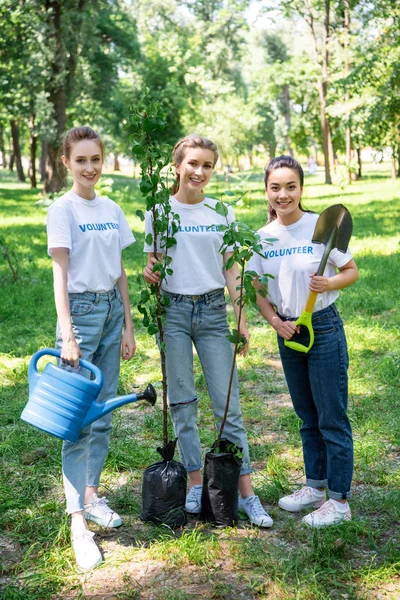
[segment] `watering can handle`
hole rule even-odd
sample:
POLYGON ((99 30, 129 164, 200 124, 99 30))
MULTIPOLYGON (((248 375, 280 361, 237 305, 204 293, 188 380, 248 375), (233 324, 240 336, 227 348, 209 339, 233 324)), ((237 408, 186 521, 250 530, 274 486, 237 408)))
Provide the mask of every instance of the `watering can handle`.
MULTIPOLYGON (((44 348, 35 353, 32 358, 29 367, 29 378, 32 375, 39 375, 37 368, 37 363, 40 358, 45 355, 50 355, 59 358, 61 357, 61 351, 51 348, 44 348)), ((79 358, 79 365, 84 368, 89 370, 95 377, 94 382, 98 385, 102 386, 103 380, 103 374, 99 368, 88 361, 79 358)))

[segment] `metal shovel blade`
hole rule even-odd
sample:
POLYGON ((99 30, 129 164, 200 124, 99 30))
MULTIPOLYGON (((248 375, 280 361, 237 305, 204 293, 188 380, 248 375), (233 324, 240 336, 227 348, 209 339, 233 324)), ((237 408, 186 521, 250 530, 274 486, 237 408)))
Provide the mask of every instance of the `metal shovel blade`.
POLYGON ((352 218, 349 212, 345 206, 341 204, 335 204, 324 210, 319 217, 316 224, 312 240, 313 243, 320 243, 327 245, 332 235, 330 251, 335 248, 344 253, 347 251, 348 245, 352 234, 353 226, 352 218))

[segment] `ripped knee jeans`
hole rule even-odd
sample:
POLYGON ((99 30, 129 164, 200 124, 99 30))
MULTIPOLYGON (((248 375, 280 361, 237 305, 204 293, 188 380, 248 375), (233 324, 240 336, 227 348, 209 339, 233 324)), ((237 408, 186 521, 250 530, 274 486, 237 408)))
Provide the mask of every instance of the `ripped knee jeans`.
MULTIPOLYGON (((170 410, 181 459, 187 471, 195 471, 201 469, 203 463, 197 422, 198 412, 198 399, 195 388, 193 366, 193 344, 200 360, 217 425, 220 425, 225 408, 234 348, 227 338, 229 331, 226 316, 226 305, 223 290, 216 290, 199 296, 193 296, 165 293, 170 297, 165 326, 166 362, 170 410)), ((238 378, 235 370, 227 419, 222 436, 243 448, 243 460, 241 475, 251 473, 247 437, 243 424, 240 406, 238 378)))

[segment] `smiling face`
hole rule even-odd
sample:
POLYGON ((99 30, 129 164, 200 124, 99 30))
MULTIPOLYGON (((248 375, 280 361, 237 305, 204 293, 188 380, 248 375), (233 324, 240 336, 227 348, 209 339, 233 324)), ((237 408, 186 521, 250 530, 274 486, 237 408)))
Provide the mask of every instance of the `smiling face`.
POLYGON ((69 158, 63 156, 62 160, 64 164, 71 172, 74 179, 74 183, 72 189, 75 193, 84 198, 89 200, 95 198, 94 188, 101 175, 103 164, 102 147, 94 140, 80 140, 72 144, 69 158))
POLYGON ((215 159, 214 153, 212 150, 200 148, 191 148, 186 148, 184 157, 181 163, 176 165, 176 171, 179 176, 179 190, 174 196, 179 200, 184 202, 191 198, 200 196, 202 190, 208 183, 211 177, 213 171, 215 159))
POLYGON ((267 185, 266 190, 270 207, 275 210, 277 217, 279 223, 286 226, 295 223, 302 217, 303 213, 299 205, 303 192, 299 175, 296 170, 286 167, 282 167, 271 171, 268 176, 267 185))

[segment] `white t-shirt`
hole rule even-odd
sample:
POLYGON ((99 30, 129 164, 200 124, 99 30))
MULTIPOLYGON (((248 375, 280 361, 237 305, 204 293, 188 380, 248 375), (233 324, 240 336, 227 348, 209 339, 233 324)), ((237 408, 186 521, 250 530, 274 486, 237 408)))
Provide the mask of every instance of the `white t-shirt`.
MULTIPOLYGON (((171 267, 174 273, 167 277, 162 286, 164 290, 172 293, 190 295, 200 295, 218 289, 225 288, 226 282, 223 271, 223 255, 219 252, 223 239, 223 232, 219 231, 219 225, 227 225, 227 220, 205 204, 215 207, 216 200, 207 198, 196 204, 185 204, 178 201, 175 197, 171 196, 170 201, 172 208, 172 212, 180 216, 180 222, 179 231, 175 234, 176 244, 168 250, 168 254, 172 259, 171 267)), ((152 232, 152 212, 147 212, 145 216, 145 223, 146 235, 152 232)), ((233 210, 229 206, 227 219, 230 224, 234 219, 233 210)), ((153 245, 145 243, 144 252, 153 252, 153 245)))
MULTIPOLYGON (((271 245, 263 243, 263 252, 265 259, 255 254, 248 263, 247 270, 255 271, 260 275, 267 273, 273 275, 275 279, 268 279, 268 297, 278 313, 284 316, 295 318, 299 317, 303 310, 309 293, 310 274, 317 272, 324 250, 324 245, 311 243, 317 219, 320 215, 312 213, 304 213, 300 220, 290 226, 282 226, 275 220, 263 227, 258 232, 262 240, 270 238, 277 238, 271 245)), ((345 254, 334 248, 330 253, 324 273, 327 278, 336 275, 336 268, 343 267, 353 258, 349 250, 345 254)), ((318 294, 313 313, 333 304, 339 295, 338 289, 318 294)))
POLYGON ((47 219, 48 253, 52 256, 52 249, 61 247, 69 249, 68 274, 68 293, 97 292, 103 292, 111 290, 121 276, 121 250, 134 243, 135 239, 122 210, 118 205, 107 197, 96 196, 91 202, 82 198, 70 190, 58 199, 49 207, 47 219))

